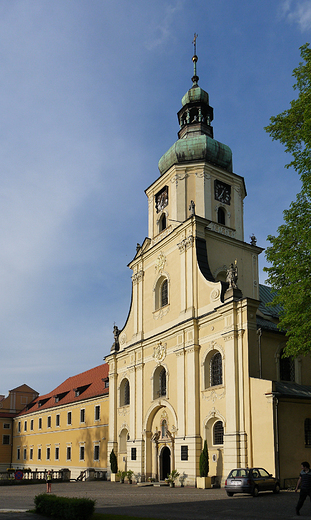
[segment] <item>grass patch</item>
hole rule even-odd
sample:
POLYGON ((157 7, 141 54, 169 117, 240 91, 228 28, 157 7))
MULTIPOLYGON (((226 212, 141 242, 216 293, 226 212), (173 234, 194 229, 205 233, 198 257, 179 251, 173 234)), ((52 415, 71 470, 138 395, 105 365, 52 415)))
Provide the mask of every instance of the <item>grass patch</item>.
POLYGON ((143 517, 136 517, 125 515, 104 514, 101 513, 94 513, 91 519, 92 520, 158 520, 160 519, 155 519, 143 517))

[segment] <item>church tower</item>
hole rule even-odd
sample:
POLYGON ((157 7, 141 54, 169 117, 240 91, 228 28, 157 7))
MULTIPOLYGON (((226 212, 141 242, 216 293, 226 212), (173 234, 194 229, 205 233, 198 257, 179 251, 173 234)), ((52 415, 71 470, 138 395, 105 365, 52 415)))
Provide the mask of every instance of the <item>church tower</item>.
POLYGON ((132 270, 132 301, 127 321, 121 330, 115 328, 115 341, 106 360, 109 364, 109 384, 110 400, 108 453, 113 449, 118 456, 119 468, 131 469, 142 477, 164 480, 173 468, 186 476, 186 483, 194 485, 199 472, 199 458, 204 440, 207 440, 210 457, 210 473, 219 483, 229 468, 251 463, 248 442, 250 427, 246 399, 249 389, 249 365, 257 370, 256 359, 249 359, 249 344, 256 341, 256 310, 258 306, 258 255, 262 250, 254 244, 244 243, 243 214, 243 200, 246 196, 245 179, 233 172, 231 149, 213 138, 213 109, 209 103, 209 95, 198 85, 197 56, 193 56, 194 73, 191 87, 182 98, 182 106, 177 115, 179 123, 178 139, 159 160, 160 175, 146 190, 148 201, 148 236, 138 248, 129 266, 132 270))

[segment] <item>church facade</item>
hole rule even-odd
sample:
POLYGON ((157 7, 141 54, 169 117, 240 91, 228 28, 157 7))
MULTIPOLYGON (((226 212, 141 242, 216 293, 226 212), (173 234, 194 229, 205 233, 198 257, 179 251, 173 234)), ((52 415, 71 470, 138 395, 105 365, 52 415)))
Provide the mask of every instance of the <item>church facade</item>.
POLYGON ((58 470, 67 467, 73 478, 99 473, 110 477, 109 455, 114 449, 120 470, 133 470, 136 480, 163 480, 176 468, 184 485, 195 485, 199 470, 199 458, 206 439, 209 453, 209 474, 216 485, 222 485, 231 468, 250 466, 263 467, 278 477, 282 486, 287 486, 287 479, 296 478, 302 460, 310 460, 311 436, 311 357, 292 359, 282 357, 287 338, 277 327, 280 308, 268 306, 272 299, 271 289, 259 284, 258 257, 262 251, 253 235, 249 244, 244 240, 243 207, 246 190, 244 178, 233 172, 231 148, 213 139, 213 112, 208 95, 198 84, 195 54, 193 83, 182 99, 182 106, 178 114, 179 125, 178 140, 159 160, 160 176, 145 190, 148 201, 148 236, 141 245, 137 244, 136 254, 129 266, 132 271, 132 300, 127 320, 122 329, 114 328, 114 343, 104 364, 70 378, 43 397, 24 385, 19 388, 20 400, 13 391, 7 400, 0 398, 0 427, 2 431, 0 461, 3 470, 9 465, 16 469, 58 470))
POLYGON ((269 288, 259 285, 258 256, 263 250, 256 245, 255 236, 249 244, 244 241, 243 216, 243 200, 246 195, 244 178, 232 171, 232 154, 230 148, 214 139, 212 125, 213 113, 208 94, 199 87, 196 71, 197 57, 193 56, 193 84, 182 99, 182 107, 178 114, 179 125, 178 140, 159 160, 160 176, 146 190, 148 201, 148 234, 129 266, 132 271, 132 302, 127 320, 121 331, 115 327, 115 341, 110 353, 105 359, 109 366, 109 429, 108 454, 113 449, 118 455, 119 468, 132 470, 144 479, 164 480, 173 469, 177 469, 187 485, 194 485, 199 474, 199 457, 206 439, 209 451, 210 473, 220 485, 232 468, 258 465, 283 478, 296 475, 295 468, 305 454, 305 418, 311 414, 310 402, 311 393, 305 395, 304 408, 293 405, 291 413, 286 403, 294 398, 284 386, 275 387, 275 381, 282 381, 282 370, 286 372, 285 381, 306 385, 310 383, 310 361, 282 359, 285 337, 276 328, 278 309, 265 306, 272 299, 269 288), (301 436, 297 458, 289 464, 281 459, 279 446, 293 443, 289 435, 281 437, 277 419, 281 409, 284 425, 296 409, 301 436))

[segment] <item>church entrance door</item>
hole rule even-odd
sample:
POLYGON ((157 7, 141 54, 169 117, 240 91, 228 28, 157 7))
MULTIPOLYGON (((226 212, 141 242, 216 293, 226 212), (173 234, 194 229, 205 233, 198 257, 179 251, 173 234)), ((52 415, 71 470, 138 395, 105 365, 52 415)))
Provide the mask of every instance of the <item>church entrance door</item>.
POLYGON ((162 449, 160 456, 160 480, 165 480, 165 479, 171 471, 171 454, 170 450, 167 446, 162 449))

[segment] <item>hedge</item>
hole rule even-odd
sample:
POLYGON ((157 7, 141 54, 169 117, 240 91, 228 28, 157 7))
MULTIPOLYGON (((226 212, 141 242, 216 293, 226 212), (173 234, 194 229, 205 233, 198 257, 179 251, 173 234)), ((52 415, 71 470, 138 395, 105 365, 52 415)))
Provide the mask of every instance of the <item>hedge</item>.
POLYGON ((95 501, 87 498, 77 498, 59 497, 53 494, 49 494, 43 493, 44 494, 37 495, 34 500, 35 504, 35 512, 42 515, 60 518, 63 520, 89 520, 94 513, 95 505, 95 501))

